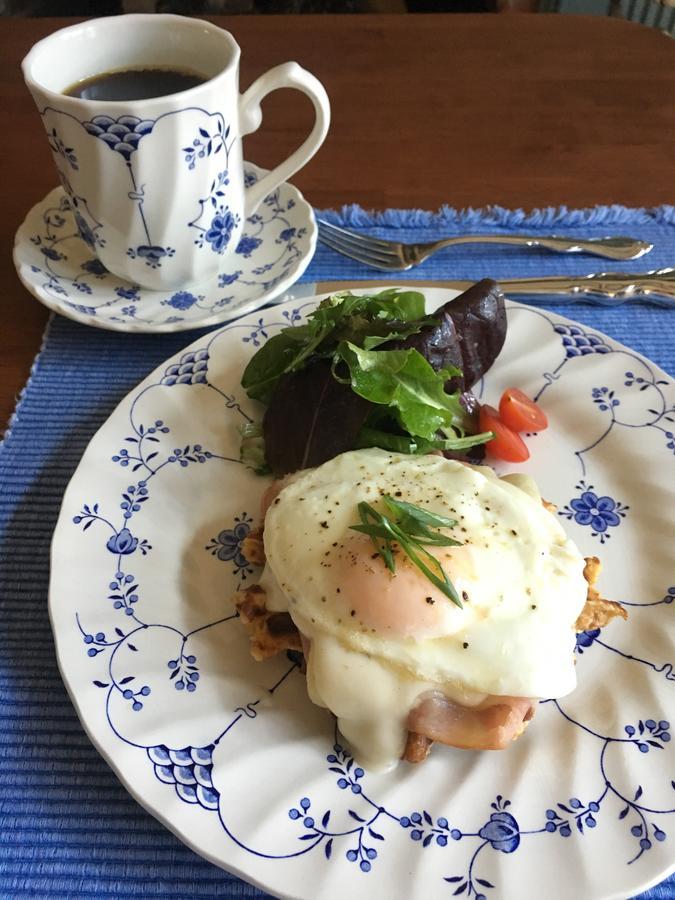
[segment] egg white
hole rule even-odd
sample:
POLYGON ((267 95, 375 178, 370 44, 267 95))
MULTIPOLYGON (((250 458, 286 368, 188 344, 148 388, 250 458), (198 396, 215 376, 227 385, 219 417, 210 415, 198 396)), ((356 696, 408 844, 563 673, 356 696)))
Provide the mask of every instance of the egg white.
POLYGON ((481 702, 487 694, 538 698, 563 696, 575 688, 574 623, 585 603, 587 587, 583 574, 584 559, 555 516, 544 508, 534 481, 524 476, 497 477, 490 468, 467 465, 438 456, 411 456, 370 449, 345 453, 319 467, 296 475, 272 503, 265 517, 264 540, 267 563, 261 580, 271 609, 288 609, 299 630, 311 640, 307 677, 310 699, 333 710, 364 764, 383 770, 392 766, 403 750, 408 712, 425 691, 440 690, 451 699, 470 706, 481 702), (383 493, 458 521, 447 533, 463 545, 435 550, 462 599, 463 608, 456 606, 399 552, 394 576, 385 567, 369 538, 349 529, 359 521, 358 502, 365 501, 384 512, 383 493))

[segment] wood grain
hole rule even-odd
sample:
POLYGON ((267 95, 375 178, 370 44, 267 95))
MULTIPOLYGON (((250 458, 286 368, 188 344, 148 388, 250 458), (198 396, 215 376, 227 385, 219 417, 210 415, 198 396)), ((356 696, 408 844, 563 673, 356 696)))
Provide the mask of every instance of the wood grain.
MULTIPOLYGON (((333 120, 329 137, 317 157, 293 180, 316 207, 333 207, 354 201, 370 208, 501 205, 526 208, 559 204, 582 206, 612 202, 641 207, 675 202, 675 42, 656 30, 618 19, 547 15, 370 15, 366 16, 252 16, 213 19, 234 33, 243 49, 242 87, 273 65, 292 57, 321 78, 332 101, 333 120)), ((29 208, 57 182, 40 120, 21 78, 20 61, 34 41, 73 20, 0 18, 0 115, 4 169, 1 229, 2 345, 0 355, 0 424, 8 419, 37 349, 47 313, 18 282, 10 257, 14 233, 29 208)), ((298 145, 312 123, 309 101, 286 89, 265 100, 263 128, 245 141, 246 157, 264 166, 272 166, 298 145)))

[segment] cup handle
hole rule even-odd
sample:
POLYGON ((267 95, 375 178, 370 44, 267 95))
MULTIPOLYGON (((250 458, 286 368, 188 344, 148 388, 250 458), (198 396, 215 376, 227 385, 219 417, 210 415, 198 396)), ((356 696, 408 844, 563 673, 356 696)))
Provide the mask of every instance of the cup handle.
POLYGON ((261 102, 268 93, 279 88, 295 88, 303 92, 311 99, 315 109, 315 123, 309 136, 287 159, 245 191, 245 216, 250 215, 264 198, 306 164, 317 151, 325 139, 330 121, 330 104, 326 91, 317 78, 294 62, 288 62, 273 68, 258 78, 240 97, 239 106, 240 130, 242 137, 258 129, 262 121, 261 102))

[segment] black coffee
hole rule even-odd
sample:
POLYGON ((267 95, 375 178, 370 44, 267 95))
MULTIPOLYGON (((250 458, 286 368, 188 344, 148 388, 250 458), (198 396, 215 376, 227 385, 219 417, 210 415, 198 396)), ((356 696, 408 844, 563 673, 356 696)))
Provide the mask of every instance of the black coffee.
POLYGON ((93 101, 110 101, 141 100, 163 96, 184 91, 204 83, 208 79, 203 75, 185 70, 146 67, 133 69, 110 71, 96 75, 72 85, 63 92, 65 95, 93 101))

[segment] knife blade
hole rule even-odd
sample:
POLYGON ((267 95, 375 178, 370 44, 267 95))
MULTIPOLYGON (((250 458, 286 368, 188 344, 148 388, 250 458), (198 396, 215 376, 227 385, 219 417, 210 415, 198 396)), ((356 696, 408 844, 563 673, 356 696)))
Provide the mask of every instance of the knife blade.
MULTIPOLYGON (((644 273, 595 273, 585 276, 546 276, 537 278, 497 279, 506 296, 527 297, 530 303, 555 303, 584 302, 594 305, 617 305, 630 301, 635 301, 667 308, 675 308, 675 268, 665 268, 644 273)), ((285 297, 296 299, 324 293, 331 293, 343 290, 396 286, 409 287, 434 287, 464 291, 475 282, 468 280, 408 280, 401 282, 391 280, 326 281, 309 284, 295 285, 285 297)))

